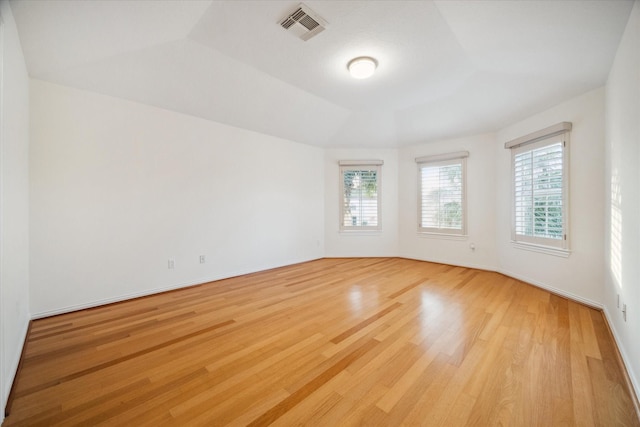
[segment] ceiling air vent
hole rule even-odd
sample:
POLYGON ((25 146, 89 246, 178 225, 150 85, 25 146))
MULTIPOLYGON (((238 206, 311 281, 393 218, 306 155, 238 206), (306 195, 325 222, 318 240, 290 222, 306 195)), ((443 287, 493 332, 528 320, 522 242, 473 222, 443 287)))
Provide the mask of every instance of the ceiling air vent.
POLYGON ((327 26, 327 22, 310 9, 305 4, 300 4, 293 12, 289 14, 280 21, 281 26, 303 40, 306 41, 324 30, 327 26))

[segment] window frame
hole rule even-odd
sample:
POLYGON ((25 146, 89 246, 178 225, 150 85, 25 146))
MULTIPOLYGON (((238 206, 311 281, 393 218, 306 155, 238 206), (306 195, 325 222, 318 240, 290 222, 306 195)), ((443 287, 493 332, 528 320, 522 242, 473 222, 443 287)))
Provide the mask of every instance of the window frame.
POLYGON ((347 160, 340 160, 339 165, 339 231, 348 233, 361 232, 378 232, 382 231, 382 170, 383 160, 357 160, 353 161, 347 160), (344 171, 376 171, 376 181, 377 225, 373 226, 351 225, 344 225, 345 205, 344 171))
MULTIPOLYGON (((504 147, 510 149, 510 160, 511 176, 510 180, 511 194, 510 200, 511 208, 511 242, 516 248, 540 252, 563 257, 568 257, 570 253, 570 184, 570 155, 570 137, 571 123, 564 122, 506 143, 504 147), (562 238, 558 239, 549 237, 521 234, 517 233, 516 220, 516 156, 553 145, 561 142, 562 156, 562 184, 561 189, 562 211, 562 238)), ((532 196, 531 209, 535 209, 535 200, 532 196)))
POLYGON ((467 158, 469 154, 468 150, 458 152, 420 157, 415 159, 417 166, 417 202, 418 206, 417 213, 418 217, 417 226, 417 230, 420 235, 424 236, 448 238, 467 238, 467 158), (454 164, 460 164, 462 177, 461 182, 462 186, 461 193, 462 217, 460 229, 434 227, 423 227, 422 220, 422 209, 423 205, 422 194, 422 169, 426 167, 437 167, 453 165, 454 164))

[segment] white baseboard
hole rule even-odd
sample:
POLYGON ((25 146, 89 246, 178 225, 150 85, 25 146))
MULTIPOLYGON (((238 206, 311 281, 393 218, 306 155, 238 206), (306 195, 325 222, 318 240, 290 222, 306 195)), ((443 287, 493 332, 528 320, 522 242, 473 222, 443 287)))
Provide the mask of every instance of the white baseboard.
POLYGON ((7 371, 10 377, 4 378, 6 382, 2 386, 4 390, 2 406, 2 415, 0 423, 3 421, 10 392, 16 378, 17 373, 24 347, 26 343, 29 326, 29 320, 22 326, 21 337, 21 341, 17 347, 18 351, 13 354, 13 360, 7 361, 9 369, 7 371))
POLYGON ((101 306, 124 301, 147 296, 188 287, 193 286, 210 281, 218 280, 220 279, 202 279, 202 281, 197 281, 174 284, 163 287, 153 288, 138 292, 123 294, 117 296, 66 306, 51 310, 47 310, 35 313, 32 314, 32 319, 34 320, 73 312, 101 306))
POLYGON ((440 264, 450 265, 458 267, 478 269, 492 272, 496 272, 495 267, 491 266, 487 266, 482 264, 468 263, 452 262, 451 260, 430 258, 428 259, 409 256, 400 256, 400 258, 421 261, 430 262, 440 264))
POLYGON ((548 285, 528 277, 512 272, 508 270, 480 264, 468 263, 452 262, 451 260, 430 258, 429 259, 406 256, 402 256, 402 258, 457 266, 461 267, 472 268, 500 273, 543 289, 555 294, 581 303, 597 309, 602 309, 603 305, 600 303, 560 289, 548 285))
POLYGON ((47 310, 33 313, 31 318, 34 320, 77 311, 101 306, 156 294, 199 285, 206 283, 258 272, 311 261, 321 258, 311 258, 298 260, 286 263, 260 267, 251 269, 243 269, 225 273, 226 274, 198 278, 187 282, 177 283, 162 287, 147 289, 143 291, 123 294, 116 296, 63 307, 51 310, 47 310))
POLYGON ((530 284, 548 291, 555 294, 600 310, 603 309, 603 305, 600 303, 560 289, 554 287, 516 273, 503 269, 498 269, 497 272, 530 284))
MULTIPOLYGON (((604 315, 614 338, 616 346, 620 354, 633 388, 636 394, 636 398, 640 400, 640 383, 631 363, 631 360, 625 351, 621 340, 618 332, 616 331, 615 324, 612 320, 612 318, 606 306, 602 308, 604 315)), ((640 407, 635 409, 640 410, 640 407)))

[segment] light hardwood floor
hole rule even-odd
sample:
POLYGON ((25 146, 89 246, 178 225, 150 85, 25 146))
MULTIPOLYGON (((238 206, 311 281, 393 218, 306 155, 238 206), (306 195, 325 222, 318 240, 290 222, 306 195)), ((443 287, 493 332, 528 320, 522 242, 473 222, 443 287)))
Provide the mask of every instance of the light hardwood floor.
POLYGON ((410 260, 382 259, 325 259, 230 279, 102 307, 33 321, 6 425, 112 425, 116 426, 205 425, 311 425, 458 426, 640 425, 609 331, 600 312, 496 273, 410 260))

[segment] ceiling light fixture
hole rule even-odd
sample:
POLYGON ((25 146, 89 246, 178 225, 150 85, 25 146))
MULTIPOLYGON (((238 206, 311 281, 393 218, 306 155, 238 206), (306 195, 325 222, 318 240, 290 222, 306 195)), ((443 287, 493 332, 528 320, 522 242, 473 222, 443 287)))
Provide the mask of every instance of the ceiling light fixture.
POLYGON ((353 59, 348 63, 347 67, 352 77, 359 79, 364 79, 372 76, 374 73, 377 66, 377 62, 374 58, 370 57, 358 57, 353 59))

